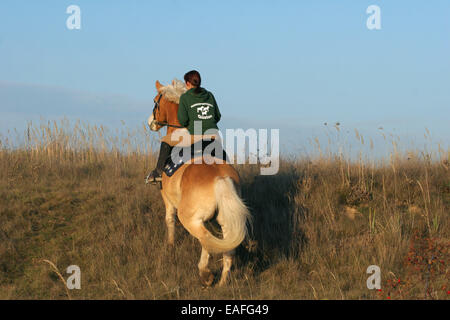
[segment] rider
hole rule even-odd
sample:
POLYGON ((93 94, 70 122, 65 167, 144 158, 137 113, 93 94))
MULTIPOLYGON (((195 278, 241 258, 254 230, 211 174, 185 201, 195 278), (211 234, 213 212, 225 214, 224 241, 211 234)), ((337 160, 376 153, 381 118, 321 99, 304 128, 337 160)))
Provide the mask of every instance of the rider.
MULTIPOLYGON (((202 138, 206 130, 213 129, 218 129, 217 124, 220 120, 221 116, 217 103, 212 93, 201 87, 201 77, 199 71, 193 70, 188 72, 184 75, 187 91, 180 96, 178 112, 177 116, 180 124, 188 130, 193 142, 202 138), (199 124, 197 121, 201 122, 201 132, 195 132, 195 123, 199 124)), ((164 166, 166 161, 170 155, 171 149, 171 145, 162 141, 160 152, 155 170, 152 171, 148 177, 150 181, 160 181, 164 166)))
POLYGON ((198 71, 193 70, 185 74, 184 78, 187 90, 180 98, 178 112, 178 119, 181 125, 187 128, 191 135, 203 135, 208 129, 218 129, 217 124, 220 120, 221 116, 220 112, 213 94, 200 86, 201 84, 201 78, 198 71), (202 132, 194 132, 194 124, 196 121, 200 121, 202 126, 202 132))

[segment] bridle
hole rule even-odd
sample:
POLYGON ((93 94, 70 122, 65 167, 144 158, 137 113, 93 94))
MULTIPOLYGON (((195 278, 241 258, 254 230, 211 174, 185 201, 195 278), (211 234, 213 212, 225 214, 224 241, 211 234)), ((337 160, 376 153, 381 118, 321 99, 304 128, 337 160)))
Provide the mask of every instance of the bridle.
POLYGON ((161 92, 157 100, 154 100, 153 117, 153 122, 158 125, 161 126, 165 126, 177 128, 183 128, 185 127, 181 126, 170 124, 166 122, 161 122, 156 120, 156 113, 157 109, 159 112, 160 108, 160 102, 162 98, 163 94, 161 92))

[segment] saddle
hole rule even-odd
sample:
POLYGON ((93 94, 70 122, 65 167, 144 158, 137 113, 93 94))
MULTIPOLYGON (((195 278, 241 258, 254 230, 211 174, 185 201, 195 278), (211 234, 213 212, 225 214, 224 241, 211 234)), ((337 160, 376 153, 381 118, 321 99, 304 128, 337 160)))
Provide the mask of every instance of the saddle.
POLYGON ((172 147, 171 155, 166 161, 163 171, 170 178, 182 165, 191 160, 195 158, 200 157, 204 155, 209 155, 215 158, 220 159, 224 161, 228 161, 227 155, 220 142, 213 139, 209 141, 203 140, 198 141, 190 146, 186 147, 172 147), (213 150, 204 150, 212 144, 216 145, 209 147, 213 150))

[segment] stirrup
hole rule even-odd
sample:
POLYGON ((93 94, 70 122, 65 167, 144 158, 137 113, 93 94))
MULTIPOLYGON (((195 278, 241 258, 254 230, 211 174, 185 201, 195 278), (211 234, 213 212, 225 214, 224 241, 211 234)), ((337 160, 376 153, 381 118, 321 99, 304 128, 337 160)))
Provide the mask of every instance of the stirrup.
POLYGON ((152 176, 153 172, 152 170, 152 172, 148 174, 145 180, 145 184, 156 184, 161 182, 162 180, 162 176, 152 176))

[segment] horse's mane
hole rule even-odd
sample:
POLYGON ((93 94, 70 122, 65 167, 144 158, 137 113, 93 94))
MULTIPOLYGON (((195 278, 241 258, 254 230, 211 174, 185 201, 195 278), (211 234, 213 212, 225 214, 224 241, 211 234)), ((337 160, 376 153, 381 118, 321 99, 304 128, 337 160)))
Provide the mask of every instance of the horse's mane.
POLYGON ((162 93, 163 94, 165 98, 171 102, 178 104, 179 102, 180 97, 183 93, 187 91, 185 84, 185 83, 177 79, 174 79, 171 84, 164 86, 160 89, 160 93, 162 93))

